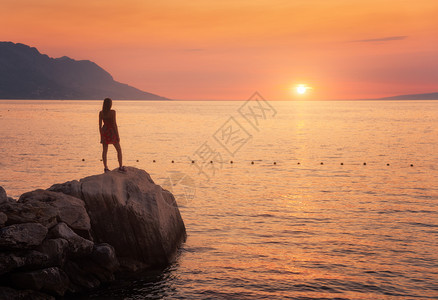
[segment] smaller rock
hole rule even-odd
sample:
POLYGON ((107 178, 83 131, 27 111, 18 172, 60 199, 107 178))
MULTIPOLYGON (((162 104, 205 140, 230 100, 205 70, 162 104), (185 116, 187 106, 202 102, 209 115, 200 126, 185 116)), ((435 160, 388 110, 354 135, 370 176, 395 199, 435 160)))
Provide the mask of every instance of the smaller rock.
POLYGON ((19 204, 28 205, 35 205, 51 209, 55 209, 58 222, 65 222, 71 229, 86 232, 90 230, 90 220, 86 210, 84 201, 80 199, 62 193, 43 190, 35 190, 35 191, 24 193, 18 201, 19 204))
POLYGON ((19 203, 15 201, 8 201, 0 204, 1 211, 7 215, 8 217, 7 225, 36 222, 41 224, 49 228, 53 226, 57 223, 57 213, 56 209, 50 206, 43 202, 36 201, 29 203, 19 203))
POLYGON ((69 288, 70 292, 79 292, 95 288, 99 286, 101 282, 94 274, 85 269, 90 267, 90 265, 94 265, 92 261, 85 259, 86 260, 74 261, 67 261, 64 267, 64 269, 71 281, 69 288))
POLYGON ((34 289, 32 290, 42 291, 59 296, 63 296, 68 288, 69 284, 69 279, 67 275, 60 268, 56 267, 52 267, 44 269, 28 272, 14 273, 10 275, 10 279, 14 286, 18 288, 25 289, 34 289))
POLYGON ((30 269, 43 268, 49 266, 49 257, 45 254, 38 251, 31 250, 29 251, 21 251, 8 253, 0 252, 0 275, 10 272, 14 270, 23 268, 30 269))
POLYGON ((49 237, 54 238, 60 238, 64 239, 68 241, 68 253, 73 256, 86 256, 92 253, 94 243, 91 241, 83 238, 78 235, 70 228, 64 223, 59 223, 51 229, 49 233, 49 237))
POLYGON ((6 223, 8 218, 7 219, 7 215, 2 212, 0 212, 0 228, 3 228, 5 224, 6 223))
POLYGON ((26 223, 22 224, 16 224, 5 227, 0 230, 0 249, 28 249, 33 248, 41 244, 46 236, 48 231, 46 227, 38 223, 26 223))
POLYGON ((106 243, 101 243, 103 244, 98 244, 94 245, 93 252, 92 252, 90 257, 95 263, 109 271, 114 272, 118 269, 119 265, 119 263, 115 252, 114 247, 106 243))
POLYGON ((43 241, 41 245, 35 249, 47 255, 49 262, 51 266, 62 266, 65 262, 67 251, 69 244, 67 240, 62 238, 58 238, 54 239, 47 239, 43 241))
POLYGON ((75 197, 81 199, 80 184, 77 180, 72 180, 74 181, 69 181, 62 184, 56 184, 52 185, 49 189, 46 189, 49 191, 58 192, 75 197))
POLYGON ((52 296, 38 292, 31 290, 18 290, 7 287, 0 286, 0 299, 20 299, 27 300, 25 299, 38 300, 54 300, 56 299, 52 296))

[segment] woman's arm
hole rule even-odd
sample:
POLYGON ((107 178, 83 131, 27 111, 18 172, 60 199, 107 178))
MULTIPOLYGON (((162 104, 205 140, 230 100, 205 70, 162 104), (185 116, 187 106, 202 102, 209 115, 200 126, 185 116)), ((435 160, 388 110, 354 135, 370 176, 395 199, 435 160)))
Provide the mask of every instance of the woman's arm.
POLYGON ((99 114, 99 131, 101 134, 102 130, 102 122, 103 120, 102 115, 102 111, 100 111, 99 114))

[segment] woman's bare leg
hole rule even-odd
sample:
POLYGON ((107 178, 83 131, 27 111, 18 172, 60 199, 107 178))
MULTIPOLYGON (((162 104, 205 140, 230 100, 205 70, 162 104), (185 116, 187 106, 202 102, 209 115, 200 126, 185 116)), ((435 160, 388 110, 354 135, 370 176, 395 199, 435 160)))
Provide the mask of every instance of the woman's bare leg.
POLYGON ((122 161, 122 152, 121 148, 120 143, 115 143, 117 144, 114 144, 115 149, 116 147, 118 161, 119 163, 119 167, 122 167, 123 166, 122 161))
POLYGON ((102 159, 104 166, 105 169, 108 169, 107 162, 107 156, 108 148, 108 144, 103 143, 102 145, 103 147, 102 155, 102 159))

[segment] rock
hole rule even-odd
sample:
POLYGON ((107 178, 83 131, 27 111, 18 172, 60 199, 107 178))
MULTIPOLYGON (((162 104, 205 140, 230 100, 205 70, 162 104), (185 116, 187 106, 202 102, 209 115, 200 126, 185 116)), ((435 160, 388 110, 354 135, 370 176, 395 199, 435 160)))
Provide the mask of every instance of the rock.
POLYGON ((141 266, 165 266, 173 260, 178 247, 186 238, 185 227, 173 195, 154 183, 150 177, 145 171, 128 166, 126 174, 114 171, 99 175, 91 176, 80 180, 80 186, 81 196, 85 203, 90 217, 93 236, 97 242, 108 243, 114 247, 122 267, 129 267, 135 264, 141 266))
POLYGON ((90 257, 95 263, 103 268, 107 269, 109 271, 114 272, 118 269, 119 265, 119 264, 115 251, 114 247, 108 244, 104 243, 100 244, 94 245, 93 252, 92 252, 90 257))
POLYGON ((17 224, 24 223, 30 223, 34 222, 39 223, 49 228, 53 226, 57 223, 57 210, 43 202, 35 201, 26 203, 22 203, 7 201, 9 202, 3 202, 0 206, 1 211, 6 214, 8 218, 7 225, 17 224))
POLYGON ((55 295, 60 296, 64 295, 69 285, 69 279, 65 273, 60 268, 56 267, 51 267, 49 268, 27 272, 14 273, 10 275, 10 280, 15 287, 22 289, 31 289, 39 291, 43 291, 55 295))
POLYGON ((13 300, 11 299, 20 300, 54 300, 56 299, 52 296, 34 291, 30 290, 18 290, 7 287, 0 286, 0 299, 4 299, 13 300))
POLYGON ((97 287, 103 282, 115 280, 114 273, 118 268, 119 264, 113 247, 107 244, 100 244, 95 246, 91 255, 85 258, 81 258, 66 262, 64 269, 73 284, 68 288, 72 291, 77 292, 97 287))
POLYGON ((7 215, 2 212, 0 212, 0 228, 3 228, 8 218, 7 219, 7 215))
POLYGON ((43 253, 48 256, 48 259, 50 266, 62 266, 65 261, 69 244, 67 240, 62 238, 58 238, 54 239, 47 239, 43 241, 41 245, 35 249, 43 253))
POLYGON ((8 200, 8 198, 6 192, 2 186, 0 186, 0 204, 4 202, 7 202, 8 200))
POLYGON ((61 298, 66 291, 75 292, 82 292, 114 279, 116 273, 141 271, 151 267, 164 266, 173 261, 178 247, 186 238, 185 227, 173 195, 166 190, 155 184, 145 171, 128 166, 126 174, 114 171, 52 186, 49 190, 38 190, 23 194, 18 201, 8 198, 4 190, 0 188, 0 284, 6 284, 21 289, 0 288, 0 298, 13 299, 46 297, 38 290, 61 298), (35 292, 26 293, 23 289, 31 289, 35 292))
POLYGON ((58 192, 75 197, 80 199, 81 197, 80 184, 77 180, 73 180, 62 184, 55 184, 51 186, 48 190, 49 191, 58 192))
POLYGON ((78 235, 64 223, 59 223, 50 230, 49 235, 50 238, 61 238, 67 240, 68 244, 68 253, 73 256, 85 256, 91 254, 94 245, 92 241, 83 238, 78 235))
POLYGON ((64 267, 64 269, 71 281, 69 288, 70 291, 75 293, 80 292, 98 287, 101 282, 95 275, 96 274, 91 273, 84 269, 90 262, 89 260, 84 260, 79 263, 72 261, 67 261, 64 267))
POLYGON ((46 227, 40 224, 36 223, 26 223, 22 224, 16 224, 5 227, 0 230, 0 249, 26 249, 33 248, 41 244, 46 236, 48 231, 46 227))
POLYGON ((64 222, 71 228, 76 231, 83 232, 88 232, 90 229, 90 220, 86 210, 84 202, 80 199, 62 193, 43 190, 37 190, 35 191, 26 193, 22 195, 18 201, 18 203, 24 205, 34 203, 38 203, 48 208, 52 208, 56 211, 56 215, 58 222, 64 222))
POLYGON ((16 269, 25 268, 29 270, 32 269, 44 267, 47 267, 49 263, 49 258, 47 254, 42 253, 38 251, 32 250, 28 251, 8 252, 10 253, 0 252, 0 275, 2 275, 16 269))

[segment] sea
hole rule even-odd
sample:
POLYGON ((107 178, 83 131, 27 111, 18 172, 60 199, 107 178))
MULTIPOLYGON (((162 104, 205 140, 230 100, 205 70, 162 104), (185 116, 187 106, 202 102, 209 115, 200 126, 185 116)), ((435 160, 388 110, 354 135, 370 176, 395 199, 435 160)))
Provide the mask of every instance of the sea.
MULTIPOLYGON (((175 262, 164 269, 148 272, 133 279, 121 279, 80 297, 84 299, 438 299, 438 101, 274 101, 255 94, 241 101, 114 101, 123 152, 123 165, 145 169, 156 183, 171 191, 176 197, 187 231, 187 240, 179 250, 175 262)), ((25 192, 92 175, 103 173, 98 122, 102 101, 2 100, 0 104, 0 184, 14 200, 25 192)), ((115 148, 110 147, 108 155, 110 169, 118 167, 115 148)))

